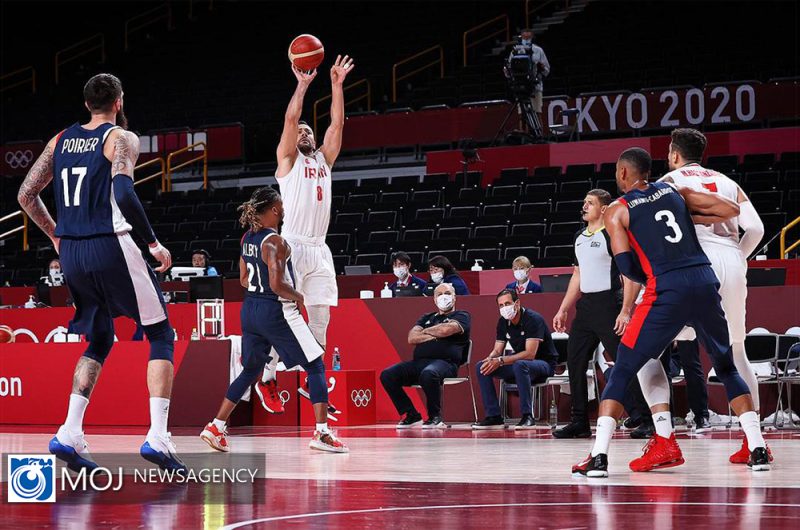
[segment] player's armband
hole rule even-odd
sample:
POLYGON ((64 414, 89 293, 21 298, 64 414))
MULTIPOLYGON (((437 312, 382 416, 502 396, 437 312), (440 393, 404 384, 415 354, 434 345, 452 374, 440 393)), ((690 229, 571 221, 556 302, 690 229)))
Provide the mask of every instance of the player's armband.
POLYGON ((615 255, 614 258, 617 265, 620 271, 623 275, 636 282, 642 284, 646 284, 648 278, 635 258, 632 251, 627 251, 615 255))

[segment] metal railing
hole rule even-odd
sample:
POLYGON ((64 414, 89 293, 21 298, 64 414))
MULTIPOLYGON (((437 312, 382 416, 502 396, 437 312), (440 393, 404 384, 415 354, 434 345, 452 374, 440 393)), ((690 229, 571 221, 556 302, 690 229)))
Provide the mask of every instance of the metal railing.
POLYGON ((786 245, 786 233, 793 227, 800 224, 800 215, 783 228, 780 233, 780 259, 786 259, 787 254, 799 246, 800 246, 800 239, 796 241, 787 248, 786 245))
MULTIPOLYGON (((345 108, 358 102, 366 99, 367 103, 367 110, 370 111, 372 99, 371 90, 371 82, 367 79, 362 79, 342 88, 344 93, 350 90, 363 85, 366 85, 366 92, 351 100, 346 100, 345 104, 345 108)), ((316 132, 318 129, 318 120, 330 115, 330 111, 319 113, 318 108, 320 104, 332 98, 331 94, 315 100, 313 107, 313 127, 316 132)))
POLYGON ((10 220, 18 216, 22 216, 22 225, 16 227, 1 234, 0 235, 0 240, 5 239, 21 231, 23 235, 22 249, 26 251, 29 249, 28 240, 28 216, 21 210, 19 210, 0 218, 0 223, 10 220))
POLYGON ((570 4, 570 0, 526 0, 524 5, 525 15, 525 24, 526 28, 531 28, 530 16, 536 13, 549 5, 556 3, 564 3, 564 9, 568 9, 570 4), (531 4, 536 4, 531 8, 531 4))
POLYGON ((166 19, 167 30, 172 30, 172 11, 170 1, 155 7, 149 10, 134 16, 125 21, 124 40, 124 50, 128 52, 130 43, 130 36, 135 33, 145 28, 166 19))
POLYGON ((492 39, 504 33, 506 42, 510 40, 510 25, 508 15, 503 14, 482 23, 465 31, 462 36, 463 56, 463 67, 468 66, 468 53, 469 49, 488 40, 492 39), (499 29, 491 33, 475 39, 471 41, 473 33, 498 22, 502 22, 499 29))
POLYGON ((135 180, 134 185, 135 187, 155 179, 161 176, 161 191, 163 192, 167 191, 166 165, 163 157, 157 157, 141 164, 140 164, 134 168, 134 172, 159 163, 160 171, 138 180, 135 180))
POLYGON ((104 63, 106 55, 105 48, 105 37, 101 32, 56 52, 54 61, 55 65, 55 84, 59 85, 60 69, 63 65, 88 54, 96 50, 100 50, 100 63, 104 63), (69 57, 63 58, 64 55, 69 57), (67 52, 75 52, 69 54, 67 52))
POLYGON ((443 47, 440 45, 435 45, 404 59, 393 65, 392 70, 392 102, 397 102, 397 85, 399 81, 406 79, 438 64, 440 68, 440 78, 444 78, 444 58, 443 47), (438 58, 398 77, 397 72, 398 67, 411 61, 436 51, 438 51, 438 58))
POLYGON ((32 66, 27 66, 0 76, 0 93, 19 86, 30 84, 32 94, 36 94, 36 69, 32 66), (6 79, 13 78, 13 77, 30 71, 30 75, 9 84, 5 84, 6 79))
POLYGON ((203 160, 203 189, 208 189, 208 159, 206 142, 198 142, 180 149, 171 153, 167 156, 166 167, 166 191, 172 191, 171 179, 173 171, 187 166, 195 162, 203 160), (171 166, 174 157, 183 153, 191 151, 202 145, 202 154, 198 156, 175 166, 171 166))

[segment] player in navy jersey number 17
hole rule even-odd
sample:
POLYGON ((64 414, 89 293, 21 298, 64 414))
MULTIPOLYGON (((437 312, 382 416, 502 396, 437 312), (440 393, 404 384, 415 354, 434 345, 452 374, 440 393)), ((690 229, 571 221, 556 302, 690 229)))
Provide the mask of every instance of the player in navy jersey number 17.
POLYGON ((750 447, 749 467, 755 471, 769 470, 768 455, 748 387, 738 373, 734 364, 727 324, 718 293, 719 283, 698 241, 691 215, 724 220, 740 214, 737 203, 719 195, 663 183, 647 183, 652 162, 649 154, 641 148, 632 148, 623 152, 618 161, 616 179, 623 196, 607 208, 604 217, 616 263, 622 274, 646 286, 645 294, 622 338, 613 372, 603 393, 598 414, 596 441, 590 455, 572 468, 573 473, 594 477, 606 477, 608 447, 618 419, 623 411, 622 401, 630 380, 638 375, 645 398, 652 410, 655 433, 644 449, 644 454, 628 464, 632 471, 646 471, 680 465, 685 461, 675 439, 669 407, 670 387, 661 363, 648 361, 658 358, 685 325, 693 326, 710 357, 716 373, 725 388, 732 410, 738 415, 750 447))
POLYGON ((160 262, 159 272, 171 267, 171 255, 157 240, 133 187, 134 169, 139 152, 139 137, 123 129, 127 124, 123 110, 123 92, 120 80, 111 74, 97 74, 84 86, 84 101, 92 117, 86 125, 75 123, 50 140, 43 152, 26 177, 19 191, 18 200, 33 221, 48 235, 60 257, 63 273, 76 307, 71 329, 86 336, 88 347, 75 368, 67 418, 49 444, 49 450, 74 470, 95 468, 83 435, 83 417, 104 362, 114 343, 114 316, 128 316, 142 326, 150 344, 150 358, 147 369, 147 381, 150 398, 151 427, 139 452, 143 457, 165 469, 186 470, 185 466, 177 456, 167 425, 173 375, 174 331, 170 325, 158 281, 128 232, 133 230, 148 244, 151 255, 160 262), (57 222, 51 217, 38 194, 53 180, 57 222))

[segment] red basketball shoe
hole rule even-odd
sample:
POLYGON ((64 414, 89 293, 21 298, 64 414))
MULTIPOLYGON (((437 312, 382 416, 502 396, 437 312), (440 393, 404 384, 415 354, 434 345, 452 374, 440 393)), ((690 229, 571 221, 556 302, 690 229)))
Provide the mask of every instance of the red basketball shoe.
POLYGON ((272 380, 265 383, 259 380, 255 386, 255 391, 259 398, 264 409, 268 412, 274 414, 281 414, 285 411, 283 403, 280 398, 276 380, 272 380))
POLYGON ((230 452, 230 447, 227 438, 227 431, 225 427, 221 430, 218 429, 213 423, 208 423, 200 435, 200 438, 208 444, 211 448, 224 452, 230 452))
POLYGON ((311 441, 309 444, 309 448, 323 451, 337 453, 348 453, 349 451, 347 445, 336 437, 334 433, 330 431, 325 432, 315 431, 311 441))
MULTIPOLYGON (((746 437, 744 437, 742 441, 742 445, 740 449, 729 457, 730 463, 737 464, 747 464, 751 454, 748 445, 746 437)), ((768 445, 767 444, 766 448, 770 464, 774 459, 768 445)))
POLYGON ((628 465, 632 471, 639 472, 649 471, 653 469, 672 467, 680 465, 685 462, 680 449, 677 443, 674 432, 668 439, 655 434, 653 436, 644 447, 642 456, 631 461, 628 465))

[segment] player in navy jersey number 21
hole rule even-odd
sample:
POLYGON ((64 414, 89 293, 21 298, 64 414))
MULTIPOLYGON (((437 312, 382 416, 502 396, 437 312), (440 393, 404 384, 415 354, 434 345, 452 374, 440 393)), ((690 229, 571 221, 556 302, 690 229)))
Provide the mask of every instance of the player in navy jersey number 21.
POLYGON ((596 441, 590 455, 572 468, 573 473, 593 477, 606 477, 608 447, 618 419, 623 411, 622 401, 631 378, 638 376, 646 400, 651 408, 656 432, 646 446, 642 456, 630 462, 629 467, 636 472, 681 465, 684 460, 673 431, 669 406, 670 386, 660 362, 648 362, 657 359, 685 325, 692 325, 710 357, 717 375, 725 387, 732 410, 738 415, 750 449, 749 467, 755 471, 764 471, 770 468, 768 455, 748 387, 738 373, 734 364, 727 324, 718 293, 719 283, 697 239, 692 214, 705 219, 725 220, 740 214, 737 203, 718 195, 686 188, 677 188, 669 183, 647 183, 652 162, 649 154, 641 148, 630 148, 622 153, 617 163, 616 183, 624 195, 607 208, 604 217, 616 263, 622 274, 646 286, 645 294, 622 338, 613 372, 603 393, 598 414, 596 441))
POLYGON ((84 86, 84 101, 92 116, 88 123, 72 125, 51 139, 19 189, 18 200, 30 217, 50 238, 59 254, 65 279, 76 308, 71 329, 86 336, 88 347, 75 368, 67 418, 49 444, 49 450, 75 471, 97 467, 90 457, 83 433, 83 417, 104 362, 114 343, 114 316, 128 316, 142 326, 150 344, 150 358, 147 369, 147 381, 150 398, 151 427, 139 452, 143 457, 165 469, 186 470, 185 466, 177 456, 167 425, 173 378, 174 331, 170 325, 160 288, 154 275, 129 233, 132 229, 148 244, 150 253, 160 262, 159 272, 171 267, 171 255, 157 240, 133 187, 134 169, 139 152, 139 137, 123 129, 127 124, 123 110, 123 92, 120 80, 111 74, 97 74, 84 86), (38 194, 53 180, 57 222, 51 217, 38 194))

